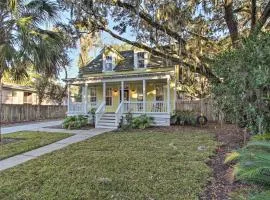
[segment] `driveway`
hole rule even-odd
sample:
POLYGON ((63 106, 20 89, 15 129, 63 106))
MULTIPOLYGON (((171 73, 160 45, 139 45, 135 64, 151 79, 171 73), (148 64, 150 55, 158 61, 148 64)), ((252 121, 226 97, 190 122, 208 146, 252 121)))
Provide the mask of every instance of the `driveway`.
POLYGON ((4 127, 1 128, 1 133, 4 134, 16 132, 21 131, 33 131, 41 129, 47 127, 60 125, 63 121, 64 120, 51 120, 53 121, 37 122, 29 123, 20 125, 16 125, 12 126, 4 127))

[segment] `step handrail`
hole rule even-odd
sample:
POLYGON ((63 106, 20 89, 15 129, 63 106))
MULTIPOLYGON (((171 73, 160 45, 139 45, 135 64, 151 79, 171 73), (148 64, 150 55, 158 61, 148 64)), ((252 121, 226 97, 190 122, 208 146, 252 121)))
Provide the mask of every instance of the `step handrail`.
POLYGON ((106 107, 106 103, 104 100, 97 109, 95 113, 95 119, 96 117, 95 122, 95 127, 97 127, 98 122, 103 114, 104 114, 106 107))
POLYGON ((122 101, 119 105, 115 113, 115 125, 118 126, 120 122, 121 118, 123 114, 123 109, 124 101, 122 101))

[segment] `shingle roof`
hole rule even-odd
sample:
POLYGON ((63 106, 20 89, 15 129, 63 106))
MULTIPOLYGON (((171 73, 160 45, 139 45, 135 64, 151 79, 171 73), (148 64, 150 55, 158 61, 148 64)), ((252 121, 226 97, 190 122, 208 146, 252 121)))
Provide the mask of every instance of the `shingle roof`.
MULTIPOLYGON (((104 52, 104 48, 99 55, 86 65, 79 70, 79 77, 82 77, 82 75, 87 74, 91 74, 102 73, 103 67, 103 61, 102 56, 104 52)), ((134 70, 134 50, 127 50, 125 51, 119 51, 119 54, 124 57, 123 58, 122 60, 118 62, 114 69, 114 71, 129 71, 134 70)), ((147 66, 147 68, 155 68, 168 67, 173 65, 165 59, 150 54, 149 56, 149 60, 147 66)))

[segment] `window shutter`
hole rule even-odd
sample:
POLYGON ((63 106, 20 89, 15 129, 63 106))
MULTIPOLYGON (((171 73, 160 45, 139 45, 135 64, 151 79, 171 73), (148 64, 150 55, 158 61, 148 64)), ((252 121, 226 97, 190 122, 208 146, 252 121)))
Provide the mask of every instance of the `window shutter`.
POLYGON ((138 68, 138 56, 136 52, 134 52, 134 67, 135 69, 138 68))

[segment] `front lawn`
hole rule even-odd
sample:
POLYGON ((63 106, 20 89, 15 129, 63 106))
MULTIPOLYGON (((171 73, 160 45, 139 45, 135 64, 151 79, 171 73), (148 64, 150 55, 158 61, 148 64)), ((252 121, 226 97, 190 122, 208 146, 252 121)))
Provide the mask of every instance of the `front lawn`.
POLYGON ((216 143, 212 134, 196 130, 190 131, 182 131, 181 126, 179 130, 166 128, 156 129, 151 129, 147 131, 136 131, 108 133, 94 137, 86 141, 74 144, 66 148, 41 157, 11 169, 0 172, 0 199, 91 199, 96 200, 113 199, 117 200, 124 199, 133 199, 135 200, 144 199, 148 200, 153 199, 168 199, 172 200, 177 199, 197 199, 210 177, 211 170, 205 162, 212 155, 217 144, 216 143))
POLYGON ((8 134, 4 134, 2 137, 3 141, 0 144, 0 160, 16 155, 22 153, 35 149, 39 147, 47 145, 57 141, 65 138, 71 136, 71 134, 63 133, 58 133, 38 132, 23 131, 21 132, 12 133, 8 134))

